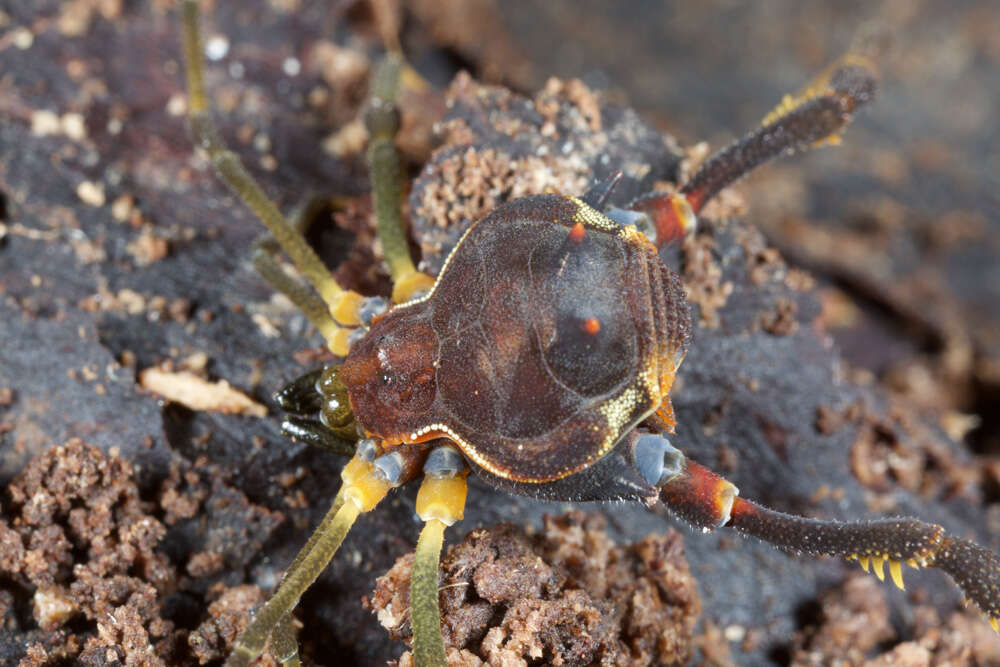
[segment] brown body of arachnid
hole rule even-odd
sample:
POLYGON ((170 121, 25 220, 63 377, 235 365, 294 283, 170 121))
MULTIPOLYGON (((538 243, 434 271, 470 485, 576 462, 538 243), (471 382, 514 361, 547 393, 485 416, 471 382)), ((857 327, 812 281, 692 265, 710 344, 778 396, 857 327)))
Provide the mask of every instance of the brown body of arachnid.
POLYGON ((430 294, 394 309, 374 322, 369 333, 352 347, 340 370, 359 426, 389 443, 417 443, 441 437, 450 438, 483 473, 515 483, 528 490, 579 472, 608 453, 625 433, 654 412, 671 431, 674 420, 668 392, 687 347, 691 316, 677 275, 664 265, 651 241, 633 226, 620 225, 574 197, 543 195, 516 200, 493 211, 471 227, 450 256, 430 294))
POLYGON ((261 244, 254 256, 256 268, 315 324, 333 353, 345 359, 299 378, 277 397, 292 414, 283 425, 287 434, 352 456, 341 474, 343 483, 325 519, 287 570, 283 582, 239 637, 227 664, 247 665, 269 645, 283 663, 299 663, 291 610, 339 548, 354 522, 379 504, 395 488, 422 477, 415 510, 424 523, 413 562, 410 602, 414 662, 421 667, 446 665, 439 610, 439 560, 445 528, 462 519, 470 471, 497 488, 551 500, 629 500, 661 505, 705 532, 727 527, 792 552, 853 558, 882 578, 886 563, 893 581, 902 588, 901 564, 942 569, 996 627, 1000 609, 1000 558, 989 550, 914 517, 845 521, 806 518, 775 511, 741 497, 733 484, 690 458, 668 440, 675 424, 669 393, 688 342, 689 314, 676 276, 661 263, 656 250, 693 232, 701 208, 724 187, 763 162, 792 151, 836 143, 855 112, 873 99, 877 78, 866 56, 848 53, 796 96, 788 96, 756 129, 709 159, 674 192, 648 195, 619 210, 604 206, 622 174, 618 171, 577 199, 568 194, 522 198, 489 212, 470 228, 451 254, 436 282, 414 268, 400 211, 401 171, 393 141, 400 122, 393 101, 406 64, 399 53, 390 54, 374 75, 371 101, 365 114, 378 233, 393 280, 392 310, 337 285, 296 226, 268 199, 215 132, 205 96, 195 0, 184 3, 186 56, 192 132, 225 182, 250 206, 311 284, 311 290, 279 270, 270 254, 274 244, 261 244))

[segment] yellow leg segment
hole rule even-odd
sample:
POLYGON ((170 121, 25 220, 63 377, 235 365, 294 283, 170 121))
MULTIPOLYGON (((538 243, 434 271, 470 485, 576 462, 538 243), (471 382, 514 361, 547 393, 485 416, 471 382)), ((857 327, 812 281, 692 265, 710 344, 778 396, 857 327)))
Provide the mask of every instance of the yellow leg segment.
POLYGON ((425 477, 418 493, 416 507, 417 513, 426 523, 418 541, 411 581, 411 622, 413 630, 413 651, 415 666, 420 667, 445 667, 447 663, 441 629, 440 612, 438 602, 438 583, 439 561, 445 527, 461 519, 464 513, 467 486, 465 474, 447 477, 425 477))
POLYGON ((428 289, 433 285, 433 278, 416 270, 410 256, 401 210, 403 187, 402 164, 394 142, 400 121, 395 101, 401 71, 405 64, 399 54, 388 54, 378 66, 372 78, 372 93, 364 120, 369 133, 369 145, 368 156, 378 236, 382 244, 384 256, 394 284, 392 299, 396 304, 410 300, 417 291, 428 289))
POLYGON ((440 624, 440 614, 438 602, 438 582, 439 556, 442 548, 445 524, 436 518, 427 521, 418 540, 411 581, 411 621, 414 640, 413 644, 414 662, 417 667, 445 667, 447 664, 440 624))
POLYGON ((268 243, 258 243, 252 252, 252 259, 255 270, 274 288, 290 299, 299 311, 307 317, 328 342, 336 340, 340 331, 351 331, 338 325, 331 315, 328 306, 312 289, 289 276, 278 264, 269 251, 268 243))
POLYGON ((369 461, 356 458, 350 461, 342 474, 344 485, 320 526, 293 562, 278 589, 269 601, 259 609, 248 627, 239 637, 226 665, 232 667, 249 665, 264 649, 273 632, 278 632, 277 645, 282 660, 297 660, 297 650, 291 651, 288 646, 290 630, 290 615, 302 594, 316 579, 336 552, 359 514, 372 510, 392 487, 369 461))
POLYGON ((273 630, 271 638, 271 649, 275 657, 283 667, 301 667, 298 651, 298 646, 292 625, 292 617, 290 613, 281 617, 273 630))

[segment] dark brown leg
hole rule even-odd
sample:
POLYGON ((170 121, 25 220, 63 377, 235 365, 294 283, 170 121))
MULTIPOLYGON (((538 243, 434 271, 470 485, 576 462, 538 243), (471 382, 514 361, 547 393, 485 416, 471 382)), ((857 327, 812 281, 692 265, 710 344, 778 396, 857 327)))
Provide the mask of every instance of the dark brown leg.
POLYGON ((762 164, 778 156, 804 150, 814 146, 839 143, 841 134, 852 119, 855 111, 873 99, 876 86, 876 76, 870 63, 863 57, 849 54, 829 68, 799 94, 786 97, 773 112, 766 116, 761 126, 709 158, 688 182, 675 193, 654 195, 637 200, 630 208, 648 214, 656 230, 656 245, 662 246, 679 239, 694 229, 697 214, 718 192, 762 164))
POLYGON ((812 519, 778 512, 738 497, 736 488, 732 484, 703 466, 688 460, 684 472, 660 486, 660 498, 667 507, 695 526, 708 530, 727 526, 788 551, 816 556, 840 556, 856 560, 867 570, 870 562, 878 579, 884 579, 884 565, 888 561, 890 574, 897 586, 903 589, 902 562, 915 568, 932 567, 945 571, 996 630, 1000 616, 1000 556, 970 541, 947 535, 941 526, 906 517, 860 521, 843 521, 812 519))

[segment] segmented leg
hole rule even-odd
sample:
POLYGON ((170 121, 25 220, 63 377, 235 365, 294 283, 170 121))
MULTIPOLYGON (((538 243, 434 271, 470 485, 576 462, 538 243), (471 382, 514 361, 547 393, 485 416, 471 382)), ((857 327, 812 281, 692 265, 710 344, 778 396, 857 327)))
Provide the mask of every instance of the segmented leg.
POLYGON ((281 631, 280 645, 287 651, 289 627, 283 619, 289 616, 303 593, 316 579, 336 552, 354 522, 360 514, 372 510, 395 484, 390 482, 366 455, 359 453, 345 468, 342 474, 343 487, 323 521, 288 569, 277 591, 256 613, 250 624, 238 638, 232 653, 225 664, 230 667, 245 666, 261 654, 276 627, 281 631))
POLYGON ((274 627, 270 641, 275 658, 286 667, 301 667, 298 651, 298 643, 293 630, 291 612, 281 617, 274 627))
MULTIPOLYGON (((308 318, 327 341, 331 350, 348 350, 350 337, 356 329, 339 326, 334 320, 327 305, 310 286, 305 285, 291 277, 282 269, 274 258, 281 246, 271 234, 264 234, 254 243, 251 253, 252 260, 255 270, 277 291, 283 294, 308 318)), ((304 237, 318 212, 326 205, 326 201, 318 197, 308 197, 299 204, 290 216, 289 223, 298 235, 304 237)))
POLYGON ((416 509, 418 516, 426 522, 418 540, 411 580, 411 624, 413 631, 413 655, 416 667, 446 667, 447 663, 441 629, 438 580, 439 562, 445 527, 452 525, 463 517, 467 488, 466 478, 469 470, 461 454, 451 446, 441 446, 431 452, 424 466, 425 476, 417 496, 416 509))
POLYGON ((296 281, 283 270, 274 259, 269 241, 274 239, 256 243, 252 251, 252 262, 255 269, 275 290, 283 294, 294 304, 297 309, 309 319, 328 343, 330 349, 336 353, 345 354, 349 346, 349 338, 353 329, 340 326, 334 320, 327 305, 311 288, 296 281))
POLYGON ((855 111, 873 100, 877 80, 872 63, 860 55, 848 54, 832 65, 797 95, 785 97, 775 110, 766 116, 760 127, 710 157, 676 193, 643 197, 629 207, 650 217, 656 232, 655 244, 662 246, 680 238, 694 230, 698 213, 719 191, 747 174, 758 166, 778 156, 822 145, 839 143, 841 134, 852 119, 855 111))
POLYGON ((888 562, 890 577, 899 588, 903 590, 902 563, 914 568, 931 567, 945 571, 965 594, 967 600, 974 602, 996 631, 1000 614, 1000 558, 993 552, 970 541, 947 535, 942 527, 910 518, 904 518, 849 522, 823 521, 792 516, 762 507, 750 501, 737 498, 733 505, 730 525, 745 534, 754 536, 785 549, 816 555, 835 555, 857 560, 867 572, 870 561, 873 572, 881 582, 885 578, 884 566, 888 562))
POLYGON ((438 602, 438 590, 439 556, 442 548, 445 524, 438 520, 432 519, 426 522, 417 542, 411 580, 411 623, 413 631, 413 651, 415 664, 421 667, 445 667, 447 663, 440 625, 440 614, 438 602))
POLYGON ((401 210, 403 181, 401 160, 394 141, 400 125, 399 112, 395 103, 400 73, 405 63, 397 53, 389 53, 377 67, 371 81, 371 96, 363 118, 369 133, 369 145, 368 156, 378 237, 382 244, 384 256, 393 281, 393 301, 397 303, 408 301, 416 292, 431 288, 433 279, 417 270, 410 256, 401 210))
POLYGON ((682 473, 671 477, 660 486, 660 498, 669 509, 694 525, 709 530, 726 526, 789 551, 817 556, 830 555, 857 560, 867 572, 870 563, 880 580, 884 579, 884 565, 888 563, 891 578, 896 585, 903 589, 902 562, 914 568, 931 567, 945 571, 996 630, 1000 616, 1000 556, 970 541, 947 535, 942 527, 908 517, 862 521, 819 520, 795 516, 769 509, 739 497, 735 486, 703 466, 687 460, 682 473))
POLYGON ((317 539, 295 568, 290 568, 278 590, 264 606, 257 611, 249 626, 239 637, 232 653, 225 664, 230 667, 245 666, 262 653, 272 632, 282 618, 291 613, 300 596, 315 580, 336 552, 361 510, 355 503, 348 502, 343 504, 334 515, 327 530, 322 532, 316 531, 317 539))
MULTIPOLYGON (((206 151, 217 173, 236 195, 254 212, 317 292, 336 322, 343 326, 354 326, 358 324, 358 307, 362 297, 355 292, 343 290, 337 283, 301 234, 286 219, 245 169, 236 155, 227 149, 219 136, 211 117, 205 92, 201 37, 198 22, 198 8, 196 0, 185 0, 183 7, 183 39, 188 90, 189 121, 193 137, 197 145, 206 151)), ((335 340, 328 339, 334 352, 342 355, 346 353, 346 336, 341 335, 335 340)))
MULTIPOLYGON (((298 643, 295 637, 292 622, 291 609, 275 623, 271 638, 272 650, 277 660, 288 667, 297 667, 300 663, 298 655, 298 643)), ((330 531, 335 519, 344 503, 344 492, 343 487, 335 498, 331 507, 321 523, 313 533, 287 569, 285 574, 282 578, 282 584, 287 578, 289 573, 293 573, 300 568, 302 562, 312 551, 323 535, 330 531)))

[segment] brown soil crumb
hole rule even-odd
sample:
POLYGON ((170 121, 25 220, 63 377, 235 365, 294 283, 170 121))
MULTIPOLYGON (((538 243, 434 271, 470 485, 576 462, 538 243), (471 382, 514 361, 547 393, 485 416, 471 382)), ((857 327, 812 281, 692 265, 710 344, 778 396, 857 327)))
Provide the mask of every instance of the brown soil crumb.
MULTIPOLYGON (((162 523, 144 511, 129 463, 75 439, 34 459, 9 487, 0 526, 0 573, 34 589, 34 621, 42 630, 55 631, 76 615, 96 622, 98 634, 87 639, 78 658, 82 664, 104 664, 101 659, 112 649, 120 662, 137 665, 164 664, 161 649, 167 649, 174 625, 161 617, 157 599, 176 587, 176 574, 164 555, 153 550, 166 531, 162 523)), ((65 651, 60 645, 36 646, 24 659, 27 665, 43 654, 51 656, 65 651)), ((66 641, 64 633, 53 633, 53 639, 66 641)))
POLYGON ((125 288, 116 293, 109 290, 105 284, 99 284, 98 292, 81 300, 77 305, 81 309, 87 312, 119 312, 131 315, 144 315, 151 321, 161 322, 174 321, 183 324, 187 323, 190 317, 192 305, 188 299, 182 298, 168 299, 162 296, 145 296, 133 290, 125 288))
POLYGON ((844 424, 845 418, 843 414, 830 406, 822 405, 816 409, 815 428, 821 435, 830 435, 834 434, 841 429, 844 424))
MULTIPOLYGON (((253 609, 265 600, 265 596, 259 587, 250 585, 228 588, 218 587, 212 590, 219 597, 209 605, 209 620, 203 623, 188 636, 188 643, 199 664, 205 664, 211 661, 223 659, 227 656, 240 632, 244 630, 249 623, 253 609)), ((280 664, 268 653, 254 663, 256 667, 262 667, 280 664)))
POLYGON ((526 98, 500 87, 481 84, 463 72, 456 77, 447 91, 448 117, 440 126, 443 142, 414 184, 409 201, 412 213, 414 237, 419 239, 422 255, 422 269, 437 274, 451 248, 471 223, 504 202, 527 195, 554 192, 581 195, 597 175, 606 175, 613 169, 621 169, 628 180, 642 181, 678 159, 679 151, 672 139, 665 138, 643 123, 633 111, 612 104, 578 80, 551 79, 533 98, 526 98))
MULTIPOLYGON (((21 667, 59 664, 152 666, 201 664, 224 656, 264 594, 255 586, 227 588, 218 580, 246 566, 282 520, 281 515, 253 505, 205 462, 175 461, 161 487, 158 503, 141 499, 130 463, 76 439, 34 458, 0 496, 0 630, 21 630, 28 639, 12 659, 21 667), (198 550, 184 563, 173 563, 159 545, 170 529, 180 531, 198 550), (205 608, 179 619, 171 596, 178 593, 191 600, 204 600, 205 608)), ((277 664, 267 654, 256 665, 277 664)))
POLYGON ((707 618, 702 625, 702 632, 695 637, 695 646, 700 650, 703 667, 732 667, 737 664, 732 657, 729 640, 725 636, 723 629, 707 618))
POLYGON ((728 281, 722 282, 722 268, 713 256, 715 242, 709 235, 697 234, 684 239, 682 246, 683 260, 682 277, 687 300, 698 307, 700 325, 714 329, 720 325, 719 312, 726 304, 733 290, 733 284, 728 281))
POLYGON ((888 620, 888 605, 880 583, 872 576, 855 573, 841 587, 829 591, 821 597, 822 620, 819 626, 808 629, 795 638, 792 664, 796 666, 829 664, 833 656, 838 656, 848 664, 860 664, 867 654, 880 643, 892 639, 895 634, 888 620))
MULTIPOLYGON (((574 512, 558 517, 546 517, 542 533, 531 536, 510 523, 471 532, 460 544, 449 547, 441 565, 441 607, 443 632, 450 665, 655 665, 686 664, 693 650, 693 628, 702 607, 696 584, 690 574, 680 534, 671 530, 666 535, 649 537, 635 544, 618 548, 606 534, 603 517, 574 512)), ((409 621, 409 583, 413 562, 412 553, 399 559, 392 569, 379 579, 370 604, 393 638, 413 641, 409 621)), ((400 658, 399 666, 412 665, 409 651, 400 658)))
POLYGON ((821 599, 822 618, 819 624, 800 633, 794 638, 792 666, 797 667, 838 664, 868 667, 929 667, 936 665, 966 666, 1000 664, 1000 637, 972 610, 952 612, 944 622, 932 606, 915 606, 911 640, 899 643, 882 653, 877 650, 896 635, 887 619, 888 608, 883 587, 873 577, 859 573, 849 577, 843 585, 824 594, 821 599))
POLYGON ((169 245, 168 241, 155 235, 149 225, 145 225, 138 237, 128 244, 127 250, 134 260, 137 266, 142 267, 148 266, 166 257, 169 251, 169 245))
POLYGON ((882 412, 865 404, 855 404, 848 407, 843 414, 843 420, 858 425, 858 432, 850 451, 850 462, 853 473, 862 484, 875 493, 871 497, 874 510, 891 511, 894 507, 894 489, 897 484, 910 491, 929 497, 942 497, 959 494, 975 500, 981 476, 975 461, 960 458, 941 443, 940 434, 929 429, 918 417, 913 409, 902 402, 893 400, 882 412))
POLYGON ((215 411, 230 414, 242 414, 257 417, 267 416, 267 408, 233 387, 225 380, 210 382, 192 373, 185 371, 170 372, 155 367, 151 367, 140 372, 138 377, 140 386, 173 402, 181 404, 195 411, 215 411))
POLYGON ((798 330, 798 321, 796 317, 798 310, 796 303, 790 299, 786 298, 779 298, 773 311, 762 314, 761 319, 761 325, 764 330, 772 335, 781 336, 790 335, 794 333, 798 330))

